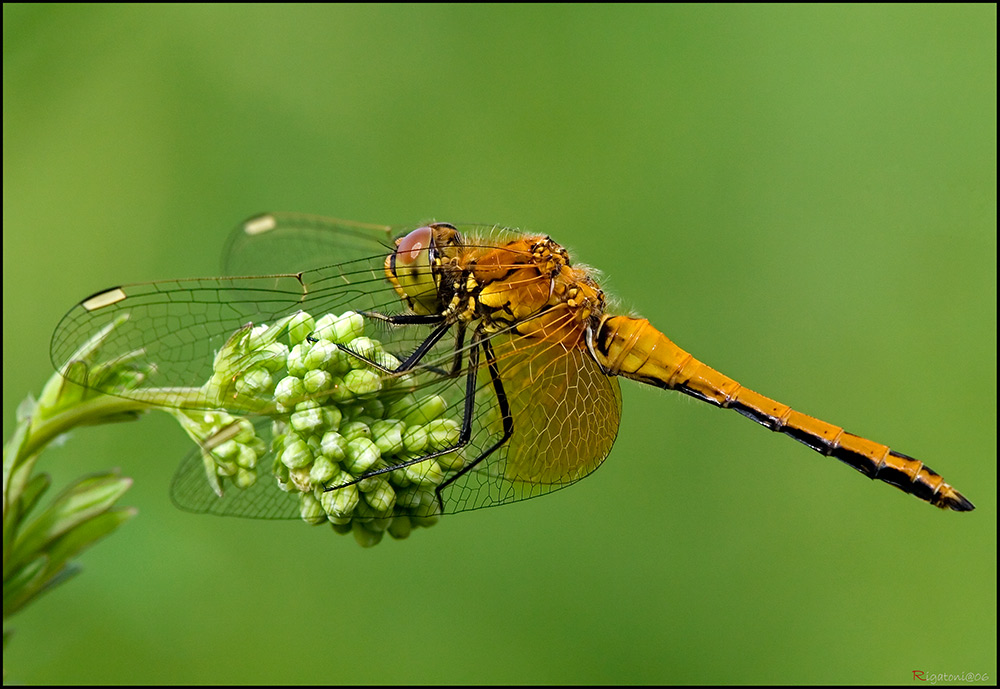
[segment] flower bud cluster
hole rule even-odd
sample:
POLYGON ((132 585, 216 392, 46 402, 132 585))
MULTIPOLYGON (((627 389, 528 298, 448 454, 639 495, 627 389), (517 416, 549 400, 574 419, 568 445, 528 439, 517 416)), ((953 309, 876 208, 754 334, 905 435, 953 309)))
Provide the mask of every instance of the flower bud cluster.
POLYGON ((208 481, 214 492, 221 497, 228 483, 239 489, 248 488, 256 482, 258 461, 267 453, 268 445, 264 440, 257 436, 253 424, 247 419, 219 411, 190 411, 177 409, 172 411, 190 437, 200 445, 208 481))
MULTIPOLYGON (((448 404, 437 394, 417 396, 412 374, 388 375, 367 361, 392 372, 401 363, 376 340, 364 335, 365 318, 353 312, 314 318, 303 311, 269 326, 246 327, 234 335, 216 357, 214 373, 204 391, 213 398, 253 411, 269 405, 272 427, 273 476, 281 490, 297 494, 301 519, 313 524, 331 523, 337 533, 352 533, 362 546, 376 545, 387 531, 393 538, 406 538, 413 527, 435 524, 440 509, 434 489, 446 479, 446 472, 461 468, 461 453, 455 452, 411 464, 406 463, 458 443, 460 423, 444 415, 448 404)), ((205 437, 220 439, 205 452, 209 481, 218 492, 226 479, 238 488, 250 486, 256 477, 256 463, 268 449, 247 420, 216 411, 188 415, 189 433, 204 444, 205 437)))

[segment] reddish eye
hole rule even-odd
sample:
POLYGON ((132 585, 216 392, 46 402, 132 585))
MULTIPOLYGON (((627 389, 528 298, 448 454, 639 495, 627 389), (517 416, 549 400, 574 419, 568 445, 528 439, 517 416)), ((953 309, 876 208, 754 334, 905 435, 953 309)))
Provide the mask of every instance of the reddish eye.
POLYGON ((396 253, 396 261, 406 264, 412 264, 420 258, 422 252, 430 246, 432 234, 432 228, 425 226, 414 230, 399 240, 396 253))

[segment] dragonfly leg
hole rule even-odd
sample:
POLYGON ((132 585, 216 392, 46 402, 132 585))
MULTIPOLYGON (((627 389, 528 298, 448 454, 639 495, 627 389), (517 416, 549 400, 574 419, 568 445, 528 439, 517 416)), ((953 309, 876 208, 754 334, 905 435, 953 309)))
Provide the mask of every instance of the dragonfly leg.
MULTIPOLYGON (((471 438, 472 420, 475 404, 476 379, 479 357, 478 351, 480 344, 478 330, 473 339, 473 345, 470 351, 462 427, 457 442, 452 446, 435 451, 423 456, 368 472, 350 482, 326 488, 326 491, 339 489, 359 482, 364 479, 376 476, 457 451, 469 443, 471 438)), ((491 375, 494 375, 495 385, 498 380, 496 376, 496 364, 490 347, 489 352, 491 375)), ((508 415, 505 395, 502 401, 502 407, 505 411, 505 429, 508 415)), ((488 342, 482 342, 484 348, 488 346, 488 342)), ((439 505, 441 499, 438 492, 439 505)), ((510 435, 506 434, 505 439, 510 435)))
POLYGON ((367 365, 386 374, 399 374, 413 369, 450 328, 453 324, 436 316, 438 325, 424 341, 395 369, 391 369, 380 364, 343 345, 337 345, 341 350, 363 362, 367 365))
MULTIPOLYGON (((459 322, 454 349, 454 355, 450 372, 435 366, 428 366, 423 368, 449 378, 456 377, 462 370, 462 356, 466 327, 465 323, 459 322)), ((443 335, 448 328, 442 325, 443 329, 440 335, 436 336, 437 330, 430 335, 411 355, 404 360, 394 373, 404 372, 414 368, 430 349, 443 335)))
POLYGON ((444 320, 444 316, 437 314, 420 315, 418 314, 402 314, 388 315, 372 311, 360 311, 359 314, 367 318, 378 320, 394 325, 419 325, 436 324, 444 320))
POLYGON ((454 354, 451 370, 447 371, 439 367, 433 366, 426 366, 425 369, 438 374, 444 377, 451 378, 457 377, 461 371, 462 367, 464 338, 465 338, 466 328, 464 323, 459 322, 455 345, 454 354))
MULTIPOLYGON (((443 512, 444 506, 442 492, 461 477, 470 471, 507 442, 513 433, 513 420, 505 391, 500 377, 495 354, 489 340, 483 340, 477 344, 486 354, 487 364, 501 414, 503 433, 500 439, 436 488, 435 492, 439 505, 443 512)), ((462 433, 465 436, 471 437, 471 414, 467 414, 462 433)), ((476 355, 477 346, 474 338, 473 350, 470 354, 470 363, 476 355)), ((475 367, 470 366, 470 378, 474 375, 475 367)), ((473 389, 466 394, 474 394, 474 385, 468 387, 473 389)), ((466 404, 468 409, 469 402, 467 397, 466 404)))

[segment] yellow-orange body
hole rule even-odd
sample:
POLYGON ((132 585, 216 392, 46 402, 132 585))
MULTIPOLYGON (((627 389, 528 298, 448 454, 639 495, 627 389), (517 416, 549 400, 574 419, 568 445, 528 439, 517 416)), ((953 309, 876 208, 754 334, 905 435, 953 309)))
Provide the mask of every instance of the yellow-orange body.
MULTIPOLYGON (((534 343, 545 343, 547 353, 554 346, 565 352, 590 355, 606 376, 621 376, 666 389, 675 389, 722 408, 732 409, 770 429, 790 436, 822 454, 836 457, 871 478, 882 480, 938 507, 961 511, 973 510, 973 505, 924 463, 798 411, 748 389, 700 361, 674 343, 644 319, 605 314, 605 296, 586 268, 572 266, 566 250, 545 236, 520 235, 500 242, 494 238, 460 237, 454 227, 443 223, 429 226, 433 251, 430 267, 434 287, 424 282, 419 303, 414 301, 415 290, 402 284, 394 268, 394 254, 386 262, 386 273, 400 295, 417 311, 442 313, 451 321, 479 325, 484 333, 504 332, 525 339, 524 351, 534 343)), ((521 480, 550 480, 560 471, 571 480, 577 478, 571 468, 526 468, 512 471, 521 480)), ((566 464, 574 459, 561 455, 559 462, 566 464)), ((588 474, 594 466, 586 466, 577 473, 588 474)))
MULTIPOLYGON (((291 213, 257 215, 242 224, 229 243, 230 277, 120 285, 90 296, 67 313, 52 336, 51 359, 69 380, 85 388, 167 408, 284 415, 288 403, 275 404, 256 386, 280 384, 271 378, 275 347, 257 344, 258 337, 286 338, 313 314, 317 322, 334 318, 333 336, 354 337, 354 315, 380 329, 359 352, 336 343, 359 360, 369 389, 372 375, 391 402, 415 405, 397 410, 411 443, 349 483, 324 485, 325 493, 420 466, 440 479, 433 490, 439 512, 448 513, 504 504, 561 489, 595 471, 610 453, 621 424, 620 377, 677 391, 742 415, 934 505, 959 512, 974 506, 924 463, 764 397, 700 362, 643 319, 612 313, 592 269, 572 263, 566 250, 548 237, 488 226, 433 223, 397 235, 390 227, 291 213), (422 406, 421 399, 450 410, 433 433, 459 426, 454 444, 421 453, 422 406), (129 376, 95 375, 91 366, 63 366, 90 350, 99 342, 102 359, 128 370, 129 376), (377 341, 386 357, 366 357, 377 341), (260 265, 272 273, 254 276, 260 265)), ((300 517, 299 502, 262 491, 230 491, 221 502, 217 490, 206 490, 201 455, 181 467, 174 488, 175 500, 189 510, 270 518, 300 517)), ((377 409, 378 396, 350 389, 339 364, 324 364, 329 386, 305 390, 302 399, 312 409, 330 399, 358 396, 352 409, 377 409)), ((257 461, 258 471, 277 492, 269 462, 257 461)))

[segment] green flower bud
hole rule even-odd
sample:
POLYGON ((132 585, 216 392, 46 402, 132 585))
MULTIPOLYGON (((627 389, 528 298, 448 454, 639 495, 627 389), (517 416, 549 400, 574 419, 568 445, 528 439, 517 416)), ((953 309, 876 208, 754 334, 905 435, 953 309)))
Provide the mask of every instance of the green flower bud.
POLYGON ((340 473, 339 467, 323 454, 316 457, 310 470, 310 478, 312 483, 316 486, 324 486, 336 476, 340 473))
POLYGON ((252 470, 256 468, 258 456, 252 447, 245 445, 239 445, 235 460, 236 464, 240 467, 247 470, 252 470))
POLYGON ((335 363, 340 353, 337 345, 326 340, 320 340, 312 344, 303 357, 303 361, 307 368, 311 370, 319 370, 324 369, 329 370, 330 366, 335 363))
POLYGON ((408 393, 387 404, 385 410, 385 418, 390 419, 402 419, 408 413, 417 406, 417 402, 416 397, 412 394, 408 393))
POLYGON ((374 532, 384 532, 389 526, 392 520, 390 515, 383 515, 375 511, 365 500, 361 500, 353 513, 355 524, 361 524, 367 529, 374 532))
POLYGON ((337 404, 343 404, 348 403, 354 399, 355 395, 345 384, 343 379, 338 377, 334 376, 331 381, 328 388, 324 394, 328 396, 331 401, 337 404))
POLYGON ((390 483, 397 488, 404 488, 409 486, 413 483, 407 476, 404 469, 394 469, 388 473, 390 483))
POLYGON ((348 354, 351 368, 355 369, 366 368, 369 362, 380 363, 379 359, 381 358, 382 350, 380 345, 370 338, 361 336, 344 345, 354 354, 348 354))
POLYGON ((377 397, 364 400, 361 404, 363 414, 371 417, 374 419, 385 419, 385 405, 383 401, 377 397))
POLYGON ((300 508, 299 512, 302 519, 311 524, 319 524, 327 520, 326 513, 320 501, 311 493, 303 493, 299 496, 300 504, 300 508))
POLYGON ((436 497, 432 489, 416 486, 411 486, 396 491, 396 506, 414 511, 419 510, 436 502, 436 497))
POLYGON ((321 443, 321 454, 333 462, 339 462, 343 460, 347 457, 347 449, 348 443, 347 439, 335 431, 331 431, 324 434, 321 443))
MULTIPOLYGON (((280 460, 280 454, 275 457, 272 463, 272 473, 278 481, 279 485, 283 483, 288 483, 289 480, 288 475, 289 469, 280 460)), ((286 488, 282 488, 282 490, 287 490, 286 488)))
POLYGON ((306 339, 314 330, 316 325, 314 319, 307 313, 303 311, 299 311, 293 315, 287 325, 289 340, 292 345, 297 345, 306 341, 306 339))
POLYGON ((237 472, 233 478, 235 485, 241 489, 249 488, 257 481, 257 474, 253 471, 241 467, 237 469, 237 472))
POLYGON ((321 454, 321 436, 317 434, 310 434, 303 436, 299 436, 304 438, 310 450, 314 457, 318 454, 321 454))
POLYGON ((440 418, 427 423, 424 427, 428 434, 430 443, 434 449, 440 449, 453 446, 458 442, 460 434, 460 424, 451 418, 440 418))
POLYGON ((312 485, 309 467, 307 466, 288 470, 289 480, 296 492, 304 493, 312 490, 312 485))
POLYGON ((297 411, 291 414, 290 419, 290 423, 293 429, 304 435, 314 433, 325 426, 325 422, 322 409, 316 408, 297 411))
POLYGON ((360 423, 366 426, 370 429, 372 425, 377 420, 369 416, 364 414, 359 416, 354 419, 355 422, 360 423))
POLYGON ((401 418, 407 426, 420 425, 425 424, 437 418, 444 412, 447 407, 447 401, 440 395, 429 395, 421 400, 401 418))
POLYGON ((240 445, 231 439, 220 444, 212 449, 211 452, 216 459, 220 461, 235 459, 240 450, 240 445))
POLYGON ((311 347, 310 343, 300 343, 291 348, 286 360, 286 366, 289 374, 293 376, 301 378, 309 369, 305 362, 306 357, 311 347))
POLYGON ((273 342, 259 349, 256 353, 252 360, 253 366, 274 374, 286 368, 289 351, 289 347, 283 343, 273 342))
MULTIPOLYGON (((423 427, 428 436, 428 450, 437 451, 455 447, 458 442, 460 434, 459 424, 455 420, 445 418, 433 420, 423 427)), ((464 458, 461 451, 456 450, 437 457, 437 461, 448 470, 456 471, 464 467, 464 458)))
POLYGON ((272 374, 261 368, 253 368, 244 375, 236 378, 234 382, 235 389, 238 394, 246 396, 260 396, 269 393, 274 384, 274 380, 272 374))
POLYGON ((395 503, 395 492, 386 480, 382 480, 377 483, 376 487, 372 490, 367 492, 363 492, 364 499, 373 510, 377 514, 381 516, 391 516, 395 503))
POLYGON ((373 433, 366 424, 357 421, 354 421, 344 424, 340 428, 340 433, 349 441, 359 438, 364 438, 371 439, 373 433))
POLYGON ((371 370, 363 369, 355 369, 346 373, 344 377, 344 384, 354 395, 361 395, 370 394, 381 390, 382 384, 379 374, 371 370))
POLYGON ((341 377, 351 369, 350 361, 354 358, 348 354, 338 345, 325 340, 320 341, 326 346, 334 348, 324 368, 333 375, 341 377))
POLYGON ((401 361, 393 355, 380 350, 380 352, 376 360, 383 368, 391 371, 395 371, 401 365, 401 361))
POLYGON ((424 525, 417 520, 418 517, 435 517, 440 514, 441 508, 436 495, 433 490, 424 490, 419 493, 419 504, 411 508, 411 516, 414 521, 414 525, 424 525))
POLYGON ((379 485, 380 480, 384 480, 381 475, 376 475, 361 479, 356 484, 360 492, 364 494, 373 490, 379 485))
POLYGON ((264 456, 268 451, 268 445, 262 438, 254 437, 251 441, 245 444, 252 449, 258 458, 264 456))
POLYGON ((322 410, 324 420, 325 428, 324 430, 337 430, 342 422, 342 415, 340 410, 337 406, 331 405, 325 405, 322 410))
POLYGON ((374 421, 370 426, 373 440, 379 448, 380 452, 382 456, 390 456, 395 455, 403 451, 404 446, 402 438, 402 431, 404 427, 401 421, 383 420, 374 421))
POLYGON ((352 532, 358 544, 364 547, 372 547, 376 545, 383 539, 383 532, 375 532, 370 530, 355 520, 352 526, 352 532))
POLYGON ((288 408, 294 407, 305 396, 306 392, 301 379, 294 376, 288 376, 279 381, 275 389, 274 394, 275 400, 280 404, 288 408))
POLYGON ((340 318, 336 315, 331 313, 326 313, 316 320, 313 336, 318 339, 330 339, 327 337, 328 329, 340 318))
POLYGON ((340 406, 343 414, 344 418, 350 421, 354 421, 364 414, 364 407, 360 404, 355 403, 353 404, 345 404, 340 406))
POLYGON ((380 458, 380 453, 377 445, 369 439, 364 437, 358 437, 348 442, 347 453, 347 457, 344 463, 345 469, 355 476, 361 476, 371 468, 380 458))
POLYGON ((394 517, 388 528, 388 532, 393 538, 401 540, 409 537, 412 529, 410 518, 405 515, 401 515, 394 517))
POLYGON ((353 520, 353 516, 334 516, 327 514, 327 521, 333 525, 345 526, 346 528, 339 533, 348 533, 351 527, 350 526, 353 520))
POLYGON ((314 394, 329 389, 331 385, 333 377, 327 371, 320 369, 314 369, 308 371, 304 376, 302 380, 303 386, 307 393, 314 394))
MULTIPOLYGON (((337 517, 346 517, 351 515, 359 503, 359 492, 354 484, 324 491, 319 495, 319 499, 326 513, 329 515, 337 517)), ((340 478, 346 478, 342 474, 340 478)), ((335 482, 340 479, 334 479, 335 482)))
POLYGON ((441 467, 433 458, 404 467, 404 471, 407 477, 413 482, 419 485, 430 486, 436 486, 443 482, 444 476, 441 467))
MULTIPOLYGON (((256 430, 248 418, 241 418, 235 422, 239 429, 233 437, 236 442, 243 444, 247 444, 252 442, 257 439, 256 430)), ((233 422, 228 420, 227 424, 233 422)))
POLYGON ((313 459, 312 453, 306 442, 297 438, 286 445, 282 451, 280 457, 281 463, 290 469, 296 469, 305 467, 312 463, 313 459))
POLYGON ((339 344, 345 344, 364 334, 364 320, 362 316, 350 311, 330 320, 325 316, 320 319, 317 325, 315 336, 339 344))
POLYGON ((417 425, 407 428, 402 437, 402 441, 407 451, 416 455, 423 453, 428 446, 429 436, 424 426, 417 425))

